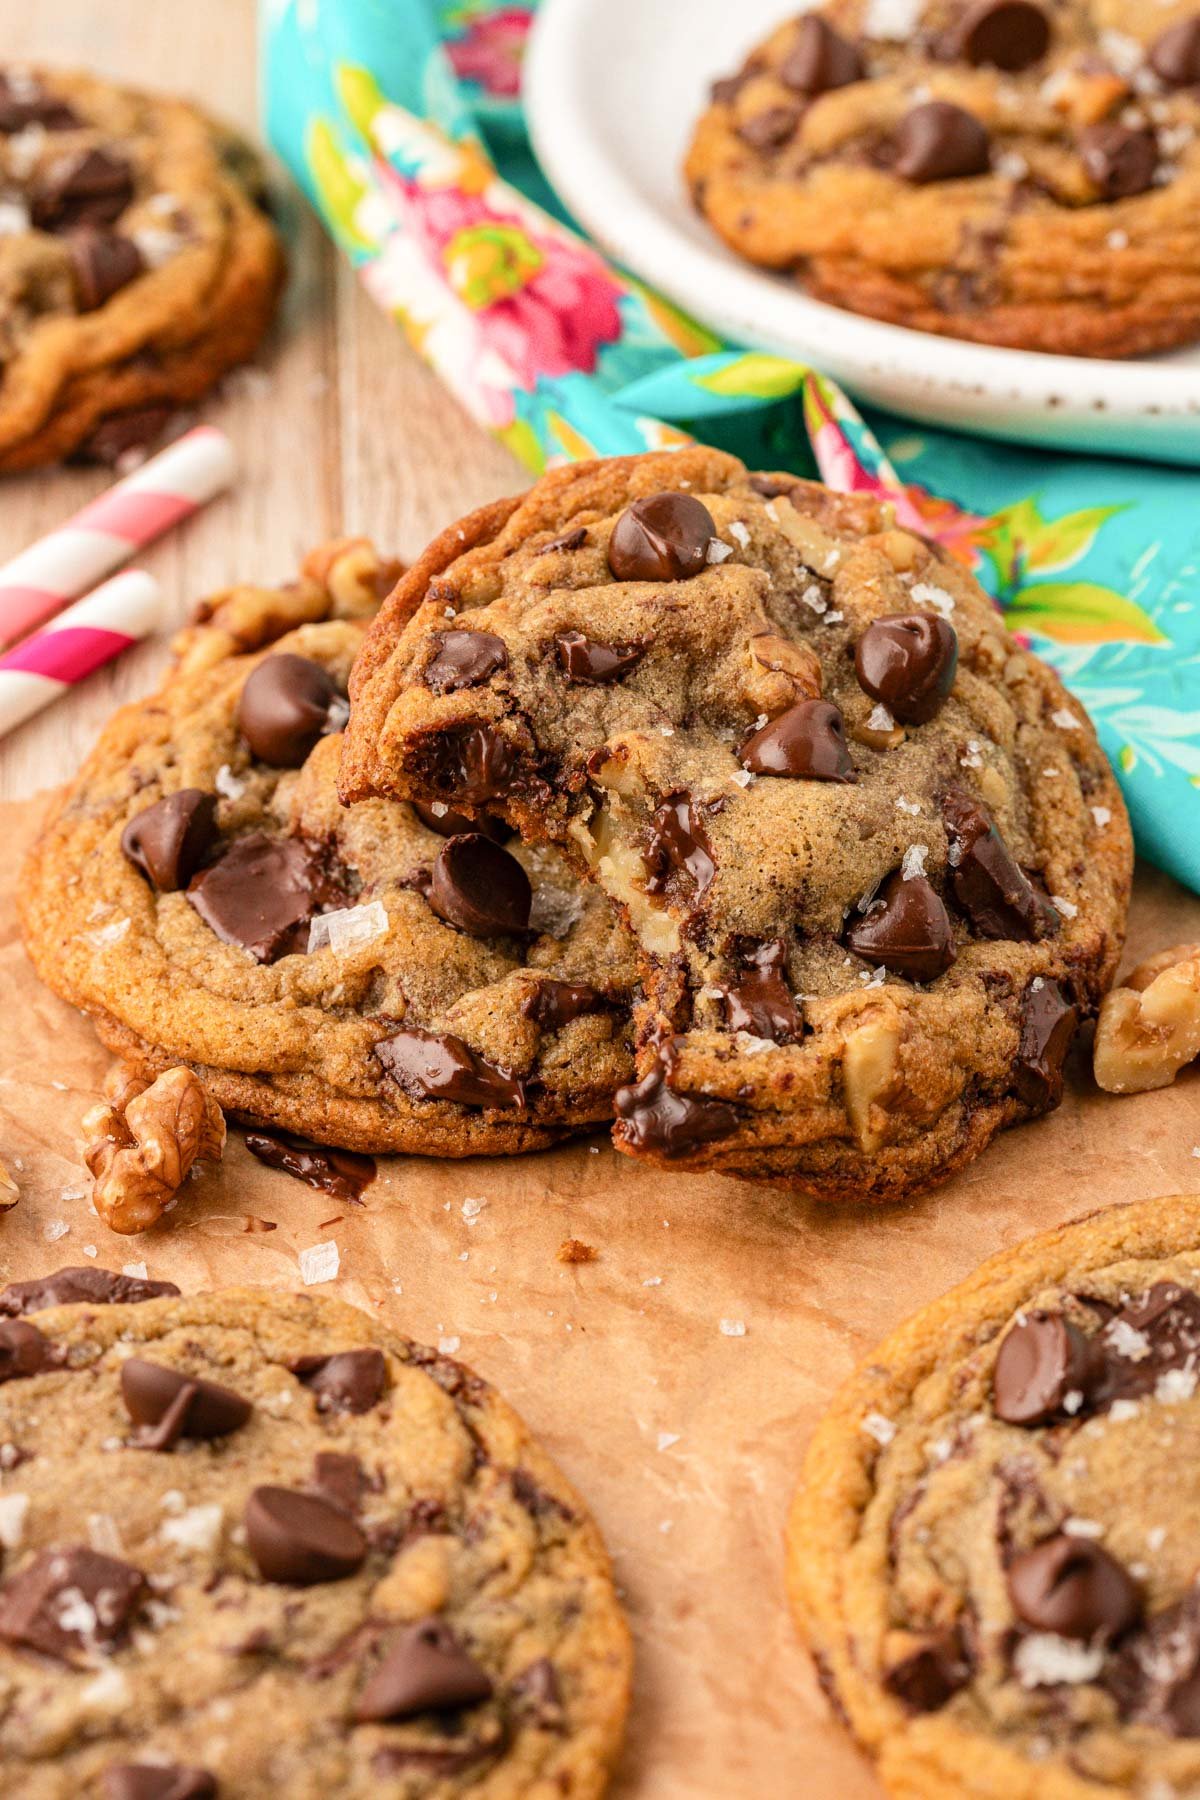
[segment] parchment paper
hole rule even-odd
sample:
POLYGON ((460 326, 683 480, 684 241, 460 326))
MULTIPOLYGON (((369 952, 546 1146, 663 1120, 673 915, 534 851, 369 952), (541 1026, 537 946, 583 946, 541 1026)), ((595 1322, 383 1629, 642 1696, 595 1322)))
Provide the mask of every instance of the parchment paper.
MULTIPOLYGON (((0 1152, 22 1185, 19 1205, 0 1219, 0 1274, 5 1282, 89 1259, 115 1270, 134 1262, 190 1291, 232 1283, 299 1288, 298 1252, 332 1237, 340 1250, 340 1276, 320 1290, 382 1313, 390 1324, 466 1359, 516 1405, 589 1502, 607 1538, 639 1644, 635 1705, 619 1800, 875 1800, 879 1787, 826 1708, 793 1633, 783 1596, 781 1530, 802 1451, 816 1418, 853 1361, 887 1330, 1005 1244, 1107 1203, 1200 1187, 1200 1077, 1186 1073, 1172 1090, 1121 1100, 1099 1095, 1081 1066, 1062 1109, 1046 1121, 1006 1134, 963 1175, 922 1203, 872 1213, 807 1207, 779 1192, 716 1178, 660 1177, 613 1153, 602 1138, 522 1160, 455 1163, 392 1158, 355 1209, 255 1163, 234 1130, 222 1167, 204 1170, 161 1226, 134 1240, 111 1235, 91 1213, 75 1143, 79 1118, 99 1093, 108 1058, 85 1021, 38 984, 20 948, 12 894, 41 807, 34 802, 0 808, 0 997, 0 1152), (556 1250, 570 1236, 598 1248, 598 1261, 564 1267, 556 1250), (273 1232, 247 1232, 248 1217, 275 1222, 273 1232), (744 1335, 722 1333, 721 1320, 744 1324, 744 1335)), ((1175 941, 1200 938, 1200 902, 1149 868, 1137 881, 1128 962, 1175 941)))

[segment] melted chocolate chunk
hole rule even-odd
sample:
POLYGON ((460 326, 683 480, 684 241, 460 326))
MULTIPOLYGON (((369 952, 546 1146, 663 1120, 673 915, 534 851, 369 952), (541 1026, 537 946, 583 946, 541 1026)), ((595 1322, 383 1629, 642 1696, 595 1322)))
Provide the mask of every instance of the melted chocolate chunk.
POLYGON ((141 1571, 126 1563, 100 1554, 82 1545, 43 1551, 0 1588, 0 1640, 68 1662, 80 1651, 107 1647, 118 1641, 146 1593, 147 1584, 141 1571), (72 1598, 69 1606, 63 1603, 68 1593, 72 1598))
POLYGON ((103 1800, 217 1800, 218 1785, 215 1777, 205 1769, 172 1764, 127 1764, 110 1765, 104 1774, 103 1800))
POLYGON ((86 225, 107 226, 113 224, 133 199, 133 179, 129 163, 122 157, 104 148, 91 148, 76 156, 60 160, 40 175, 32 196, 30 210, 33 223, 41 230, 59 232, 86 225))
POLYGON ((941 899, 925 876, 906 877, 897 870, 884 884, 864 915, 854 921, 842 939, 851 952, 913 982, 931 982, 947 971, 956 960, 951 920, 941 899))
POLYGON ((142 1358, 130 1357, 122 1364, 120 1377, 123 1402, 134 1423, 143 1428, 137 1440, 139 1447, 160 1452, 171 1450, 180 1439, 209 1440, 225 1437, 246 1425, 253 1411, 252 1403, 233 1390, 142 1358))
POLYGON ((28 1281, 9 1284, 0 1294, 0 1314, 14 1317, 60 1305, 84 1303, 94 1305, 139 1303, 162 1297, 178 1297, 181 1290, 173 1283, 144 1280, 90 1266, 64 1268, 48 1276, 28 1281))
POLYGON ((321 1450, 315 1455, 311 1486, 320 1496, 350 1514, 357 1514, 364 1493, 369 1485, 367 1475, 360 1460, 352 1454, 321 1450))
POLYGON ((755 1037, 781 1044, 795 1042, 803 1035, 804 1027, 788 978, 787 946, 780 938, 756 945, 745 958, 745 968, 736 981, 724 986, 726 1018, 730 1030, 746 1032, 755 1037))
POLYGON ((478 685, 508 666, 507 647, 498 636, 485 631, 458 629, 435 634, 432 640, 437 649, 424 669, 424 683, 431 691, 440 695, 478 685))
POLYGON ((890 166, 896 175, 914 184, 970 177, 986 172, 990 159, 989 139, 985 127, 971 113, 947 101, 928 101, 910 110, 898 123, 888 155, 890 166))
POLYGON ((634 1148, 673 1157, 683 1155, 700 1145, 726 1137, 738 1128, 739 1117, 732 1105, 703 1096, 677 1092, 667 1085, 667 1067, 660 1058, 645 1077, 637 1083, 617 1089, 615 1107, 623 1138, 634 1148))
POLYGON ((315 912, 346 897, 328 874, 319 848, 297 837, 273 838, 260 831, 236 839, 220 858, 192 880, 187 889, 187 900, 222 942, 245 949, 258 963, 271 963, 283 954, 303 953, 307 945, 307 928, 315 912))
POLYGON ((1124 1306, 1101 1334, 1105 1355, 1104 1378, 1095 1398, 1098 1406, 1106 1406, 1118 1399, 1138 1400, 1154 1392, 1162 1375, 1200 1363, 1200 1296, 1171 1281, 1154 1284, 1141 1298, 1124 1306), (1128 1333, 1113 1329, 1118 1324, 1137 1333, 1135 1356, 1125 1355, 1120 1347, 1128 1333))
POLYGON ((554 1032, 581 1016, 605 1010, 609 1003, 606 994, 589 984, 572 982, 543 977, 538 980, 521 1004, 521 1015, 533 1021, 543 1032, 554 1032))
POLYGON ((863 59, 858 48, 839 33, 826 20, 815 14, 810 14, 799 21, 792 47, 780 67, 779 74, 785 85, 807 96, 814 96, 837 89, 863 79, 865 74, 863 59))
POLYGON ((8 135, 20 132, 30 125, 37 125, 48 131, 75 129, 82 121, 69 103, 47 93, 36 79, 22 71, 17 77, 0 71, 0 134, 8 135))
POLYGON ((1164 31, 1152 44, 1148 56, 1149 65, 1168 88, 1183 88, 1200 85, 1200 12, 1178 22, 1164 31))
POLYGON ((1200 1587, 1194 1584, 1178 1602, 1148 1619, 1141 1630, 1122 1646, 1108 1682, 1122 1716, 1177 1738, 1200 1738, 1200 1587))
POLYGON ((884 1686, 913 1713, 931 1713, 939 1710, 970 1680, 972 1671, 961 1631, 955 1627, 926 1634, 904 1657, 887 1671, 884 1677, 884 1686))
POLYGON ((412 1718, 428 1712, 459 1711, 491 1699, 494 1690, 491 1680, 441 1619, 430 1617, 410 1627, 396 1641, 363 1686, 353 1713, 358 1722, 385 1722, 412 1718))
POLYGON ((790 707, 752 735, 741 750, 741 765, 757 775, 778 776, 851 783, 856 779, 850 757, 842 714, 834 704, 820 699, 805 699, 790 707))
POLYGON ((367 1555, 367 1541, 360 1529, 342 1510, 319 1496, 277 1486, 261 1486, 253 1490, 245 1507, 244 1521, 250 1553, 265 1580, 285 1585, 306 1586, 345 1578, 357 1571, 367 1555))
POLYGON ((144 873, 158 892, 171 892, 186 887, 204 863, 218 840, 216 796, 199 789, 186 787, 141 810, 126 825, 121 836, 121 848, 126 858, 144 873))
POLYGON ((634 667, 645 654, 648 647, 646 643, 617 646, 590 640, 580 632, 572 630, 555 637, 558 661, 568 682, 584 685, 599 685, 614 681, 634 667))
POLYGON ((779 148, 793 137, 799 125, 802 115, 800 107, 783 105, 771 107, 749 116, 736 125, 737 135, 753 149, 766 153, 779 148))
POLYGON ((85 312, 97 309, 140 274, 145 266, 141 253, 133 240, 121 234, 87 227, 72 235, 69 248, 79 309, 85 312))
POLYGON ((363 1191, 376 1179, 377 1167, 374 1157, 345 1150, 315 1145, 291 1134, 259 1130, 246 1133, 246 1148, 257 1160, 339 1200, 359 1203, 363 1191))
POLYGON ((1059 1533, 1013 1558, 1007 1569, 1007 1582, 1010 1599, 1018 1617, 1033 1629, 1076 1640, 1111 1642, 1139 1621, 1142 1608, 1140 1589, 1123 1566, 1094 1540, 1059 1533))
POLYGON ((433 772, 436 785, 456 794, 469 805, 477 805, 505 794, 510 789, 516 770, 515 756, 499 733, 490 725, 481 724, 450 732, 433 734, 427 739, 433 754, 433 772))
POLYGON ((608 554, 609 569, 618 580, 642 582, 672 582, 693 577, 707 566, 708 549, 716 534, 715 522, 705 506, 693 496, 677 492, 666 492, 634 501, 617 519, 610 538, 608 554))
POLYGON ((937 615, 915 613, 875 620, 859 638, 855 651, 855 665, 859 683, 868 695, 885 705, 897 720, 913 724, 925 723, 936 715, 953 687, 958 661, 958 640, 952 625, 937 615))
POLYGON ((530 1664, 513 1679, 508 1688, 509 1698, 523 1715, 532 1719, 539 1730, 561 1730, 565 1723, 561 1686, 555 1666, 549 1658, 542 1657, 530 1664))
POLYGON ((321 664, 297 654, 281 652, 266 656, 247 677, 238 702, 237 724, 248 747, 257 759, 275 768, 300 768, 323 735, 343 728, 348 710, 331 675, 321 664))
POLYGON ((1064 1062, 1079 1023, 1078 1009, 1069 1001, 1058 982, 1041 979, 1026 992, 1018 1054, 1013 1073, 1014 1090, 1024 1103, 1040 1111, 1050 1110, 1061 1102, 1064 1084, 1064 1062))
POLYGON ((413 810, 426 828, 445 838, 478 831, 496 842, 505 842, 511 834, 508 827, 502 821, 485 817, 474 820, 465 814, 443 806, 440 813, 431 805, 413 801, 413 810))
POLYGON ((581 548, 588 540, 588 530, 584 527, 576 527, 552 539, 540 548, 538 554, 547 554, 553 552, 570 552, 581 548))
POLYGON ((386 1363, 382 1352, 374 1347, 323 1355, 308 1356, 291 1365, 299 1380, 315 1394, 318 1412, 360 1415, 373 1409, 382 1398, 386 1385, 386 1363))
POLYGON ((946 40, 945 50, 948 55, 961 58, 975 66, 991 66, 1010 73, 1023 71, 1042 59, 1049 47, 1051 35, 1050 21, 1044 10, 1030 0, 977 0, 977 4, 970 6, 946 40))
POLYGON ((57 1347, 35 1327, 18 1318, 0 1323, 0 1383, 29 1377, 56 1363, 59 1359, 57 1347))
POLYGON ((532 890, 525 870, 516 858, 481 832, 471 831, 449 839, 433 864, 428 901, 439 917, 468 934, 483 938, 521 934, 528 928, 532 903, 532 890))
POLYGON ((1038 940, 1057 932, 1060 918, 1049 901, 1035 890, 1004 844, 982 802, 963 788, 951 788, 943 799, 943 813, 953 852, 951 883, 954 898, 980 936, 990 939, 1038 940))
POLYGON ((1075 1413, 1094 1389, 1103 1364, 1098 1345, 1071 1322, 1055 1313, 1035 1310, 1013 1325, 1000 1345, 993 1375, 993 1407, 998 1417, 1008 1423, 1025 1426, 1046 1424, 1069 1416, 1064 1403, 1069 1395, 1075 1396, 1075 1413))
POLYGON ((432 1033, 414 1028, 400 1032, 376 1045, 375 1053, 390 1078, 412 1099, 435 1098, 481 1108, 524 1109, 528 1103, 524 1082, 475 1053, 461 1038, 453 1035, 432 1033))
POLYGON ((1106 122, 1089 127, 1079 135, 1079 148, 1086 173, 1105 202, 1134 196, 1147 191, 1154 185, 1159 159, 1157 136, 1150 128, 1126 127, 1113 122, 1106 122))
POLYGON ((707 891, 716 873, 716 866, 697 810, 689 795, 680 793, 661 804, 651 818, 646 840, 645 859, 648 872, 645 884, 647 893, 658 894, 671 890, 683 875, 689 876, 693 887, 693 900, 698 903, 707 891))

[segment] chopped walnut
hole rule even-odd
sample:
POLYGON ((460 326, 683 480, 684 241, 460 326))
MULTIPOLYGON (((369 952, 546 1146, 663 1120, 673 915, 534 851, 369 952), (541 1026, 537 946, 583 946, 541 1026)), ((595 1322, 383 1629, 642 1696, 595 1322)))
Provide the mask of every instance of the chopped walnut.
POLYGON ((592 1262, 598 1259, 599 1253, 595 1247, 575 1238, 568 1238, 560 1244, 557 1254, 558 1260, 565 1264, 580 1264, 592 1262))
POLYGON ((366 537, 349 537, 330 541, 309 554, 304 563, 304 574, 321 584, 334 602, 337 617, 366 617, 372 615, 403 573, 405 565, 398 560, 381 558, 366 537))
POLYGON ((874 1151, 886 1140, 888 1121, 885 1104, 896 1096, 899 1085, 899 1048, 904 1026, 898 1010, 891 1006, 877 1006, 863 1012, 860 1022, 847 1029, 843 1052, 843 1089, 846 1112, 861 1148, 868 1153, 874 1151))
POLYGON ((1170 1085, 1181 1068, 1200 1056, 1200 944, 1184 944, 1159 953, 1136 968, 1123 985, 1113 989, 1103 1000, 1097 1025, 1094 1052, 1094 1071, 1098 1086, 1111 1093, 1139 1092, 1170 1085))
POLYGON ((168 1070, 141 1091, 127 1092, 138 1083, 127 1079, 125 1096, 116 1104, 98 1103, 83 1119, 84 1160, 95 1179, 93 1199, 97 1213, 112 1230, 127 1235, 145 1230, 162 1216, 196 1160, 220 1160, 225 1142, 224 1114, 191 1070, 178 1066, 168 1070))
POLYGON ((5 1164, 0 1160, 0 1212, 9 1210, 16 1205, 19 1198, 19 1190, 18 1185, 5 1164))

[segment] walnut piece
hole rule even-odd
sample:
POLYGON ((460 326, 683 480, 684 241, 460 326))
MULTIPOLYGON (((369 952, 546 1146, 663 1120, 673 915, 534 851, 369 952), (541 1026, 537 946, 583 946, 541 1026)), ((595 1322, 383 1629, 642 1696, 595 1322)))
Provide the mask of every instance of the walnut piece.
POLYGON ((1136 968, 1123 985, 1113 989, 1102 1001, 1095 1038, 1094 1071, 1098 1086, 1111 1093, 1141 1092, 1170 1085, 1181 1068, 1200 1056, 1200 944, 1183 944, 1157 954, 1136 968))
POLYGON ((16 1205, 19 1198, 19 1186, 3 1161, 0 1161, 0 1212, 6 1212, 16 1205))
POLYGON ((130 1235, 146 1229, 160 1218, 197 1160, 220 1160, 225 1142, 225 1118, 196 1075, 184 1066, 169 1069, 141 1091, 128 1092, 140 1084, 126 1080, 125 1091, 116 1104, 101 1103, 89 1110, 82 1123, 85 1162, 95 1180, 93 1199, 98 1216, 114 1231, 130 1235))
POLYGON ((846 1032, 842 1062, 844 1102, 848 1118, 863 1151, 871 1153, 886 1140, 889 1121, 884 1107, 899 1091, 899 1048, 903 1030, 901 1017, 895 1007, 880 1005, 863 1011, 860 1022, 846 1032))

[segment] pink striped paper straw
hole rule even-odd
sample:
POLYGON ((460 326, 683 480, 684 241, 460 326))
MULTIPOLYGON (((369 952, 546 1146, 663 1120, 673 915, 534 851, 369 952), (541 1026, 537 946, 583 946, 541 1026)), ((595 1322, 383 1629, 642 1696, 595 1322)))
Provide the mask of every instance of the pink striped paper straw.
POLYGON ((163 621, 159 584, 145 571, 133 569, 113 577, 65 611, 49 625, 0 658, 0 736, 11 730, 153 630, 163 621))
POLYGON ((198 426, 0 568, 0 648, 12 644, 59 611, 70 600, 87 591, 172 526, 191 516, 231 483, 237 467, 229 438, 212 426, 198 426))

